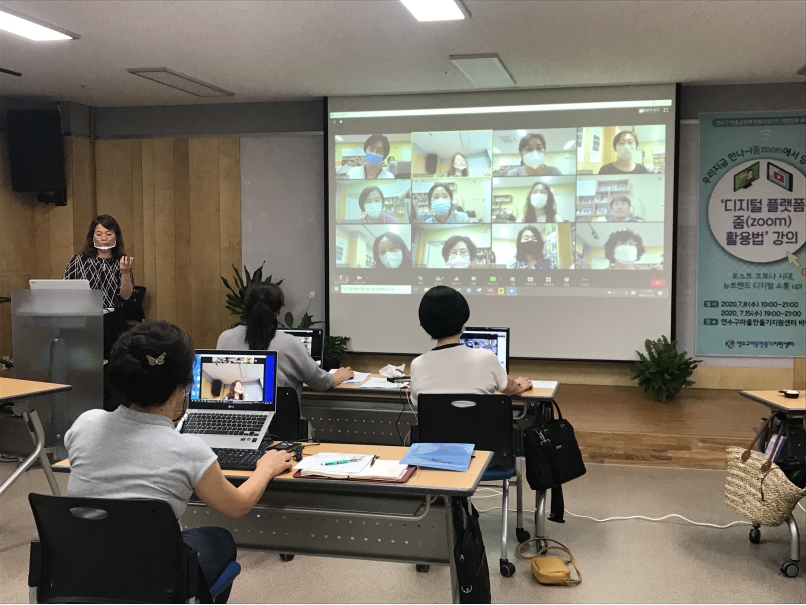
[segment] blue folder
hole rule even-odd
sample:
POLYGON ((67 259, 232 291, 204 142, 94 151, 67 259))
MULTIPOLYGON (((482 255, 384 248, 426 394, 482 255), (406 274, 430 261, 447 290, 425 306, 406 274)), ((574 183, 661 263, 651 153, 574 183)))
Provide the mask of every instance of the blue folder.
POLYGON ((454 443, 414 443, 401 460, 401 464, 414 465, 425 468, 466 472, 470 465, 474 444, 454 443))

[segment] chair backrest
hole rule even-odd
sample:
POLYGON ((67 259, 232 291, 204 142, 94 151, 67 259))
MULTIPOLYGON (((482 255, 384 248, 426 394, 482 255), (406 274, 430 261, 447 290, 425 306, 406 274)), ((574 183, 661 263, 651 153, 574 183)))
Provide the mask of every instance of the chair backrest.
POLYGON ((269 427, 269 432, 284 441, 292 441, 307 438, 307 421, 301 417, 300 403, 295 389, 287 387, 277 387, 276 404, 276 410, 269 427))
POLYGON ((420 442, 463 443, 474 443, 475 449, 493 451, 493 465, 514 466, 513 440, 514 428, 511 398, 505 395, 457 394, 419 394, 418 399, 418 425, 416 441, 420 442))
POLYGON ((129 299, 125 301, 123 306, 125 319, 141 322, 145 321, 144 300, 147 288, 143 286, 134 286, 132 294, 129 299))
POLYGON ((28 584, 38 586, 38 602, 133 602, 154 603, 185 602, 196 595, 197 555, 183 541, 179 525, 171 507, 161 500, 120 500, 62 497, 28 494, 39 536, 40 562, 35 561, 33 544, 28 584))

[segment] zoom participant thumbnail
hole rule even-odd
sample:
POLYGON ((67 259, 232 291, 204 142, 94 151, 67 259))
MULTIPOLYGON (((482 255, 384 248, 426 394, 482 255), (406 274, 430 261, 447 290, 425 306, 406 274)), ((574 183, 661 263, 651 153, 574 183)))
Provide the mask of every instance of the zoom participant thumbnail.
POLYGON ((663 245, 664 229, 663 223, 637 223, 628 225, 590 223, 592 224, 577 224, 576 235, 576 269, 606 269, 615 270, 662 269, 664 253, 663 245))
POLYGON ((492 265, 491 242, 491 225, 487 224, 471 225, 414 225, 414 265, 418 268, 442 269, 448 267, 455 269, 488 268, 492 265))
POLYGON ((203 361, 201 365, 201 386, 200 399, 208 401, 224 400, 238 402, 264 402, 264 394, 262 382, 266 365, 253 363, 252 358, 219 358, 213 357, 211 362, 203 361))
POLYGON ((411 180, 411 194, 412 208, 417 222, 432 224, 490 223, 491 219, 491 180, 487 178, 470 178, 454 179, 447 178, 436 180, 411 180))
POLYGON ((493 176, 502 177, 541 177, 567 175, 574 175, 577 171, 576 167, 577 159, 576 147, 577 143, 577 128, 559 128, 557 129, 526 129, 494 131, 493 166, 493 176))
POLYGON ((507 225, 499 224, 492 225, 492 250, 495 261, 492 268, 501 269, 574 269, 574 227, 569 223, 550 223, 548 224, 511 224, 507 225))
POLYGON ((401 178, 408 179, 411 175, 411 161, 402 161, 402 158, 411 158, 411 133, 385 134, 376 133, 365 135, 337 135, 335 146, 335 170, 337 179, 365 180, 401 178))
POLYGON ((666 125, 640 125, 638 126, 601 126, 580 128, 580 144, 577 154, 577 174, 611 175, 665 173, 666 125))
POLYGON ((380 270, 405 269, 412 267, 411 246, 412 227, 408 225, 345 225, 336 226, 336 244, 335 255, 337 268, 363 268, 380 270))
POLYGON ((417 178, 426 178, 441 177, 446 178, 489 177, 491 173, 492 149, 492 130, 474 131, 416 132, 412 134, 412 177, 417 178))
POLYGON ((548 223, 573 221, 575 217, 576 176, 561 177, 518 177, 506 178, 492 177, 492 222, 548 223))
POLYGON ((581 176, 577 178, 576 222, 664 222, 665 176, 653 174, 639 175, 607 176, 581 176))
POLYGON ((341 180, 337 182, 335 216, 337 224, 348 223, 385 224, 406 223, 410 221, 411 202, 410 181, 406 180, 386 180, 364 181, 341 180))

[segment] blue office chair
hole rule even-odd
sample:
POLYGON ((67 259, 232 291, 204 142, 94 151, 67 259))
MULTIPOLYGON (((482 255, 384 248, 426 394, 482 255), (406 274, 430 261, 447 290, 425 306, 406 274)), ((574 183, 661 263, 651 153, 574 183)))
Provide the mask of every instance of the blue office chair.
POLYGON ((515 573, 515 566, 508 561, 507 552, 509 486, 512 478, 516 478, 517 496, 517 519, 516 536, 520 544, 530 539, 530 533, 523 528, 522 497, 522 480, 519 461, 514 454, 518 431, 514 425, 511 400, 509 396, 501 395, 460 394, 420 394, 418 398, 418 421, 417 430, 413 432, 413 441, 443 443, 473 443, 476 449, 494 452, 490 468, 483 474, 482 481, 501 481, 503 486, 501 532, 501 556, 499 562, 501 576, 508 577, 515 573))
POLYGON ((29 598, 32 603, 67 602, 99 603, 118 602, 145 603, 187 603, 200 597, 215 598, 229 588, 240 571, 240 565, 232 560, 209 589, 209 597, 198 585, 198 553, 183 542, 181 531, 172 509, 166 502, 157 500, 123 500, 58 497, 29 493, 29 499, 40 539, 31 542, 29 566, 29 598))

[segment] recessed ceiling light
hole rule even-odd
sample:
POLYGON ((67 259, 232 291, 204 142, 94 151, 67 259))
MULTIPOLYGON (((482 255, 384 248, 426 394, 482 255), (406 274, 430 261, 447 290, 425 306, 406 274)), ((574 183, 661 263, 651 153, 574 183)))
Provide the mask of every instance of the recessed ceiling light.
POLYGON ((0 7, 0 29, 26 38, 35 41, 61 41, 65 40, 80 39, 79 35, 53 26, 43 22, 21 14, 4 7, 0 7))
POLYGON ((526 130, 522 129, 518 129, 520 130, 517 130, 518 135, 521 136, 521 137, 526 135, 526 130))
POLYGON ((413 15, 419 21, 436 21, 461 20, 470 17, 470 13, 460 0, 400 0, 403 4, 413 15))
POLYGON ((144 78, 188 93, 198 97, 233 97, 235 93, 226 90, 167 68, 134 68, 126 70, 130 73, 144 78))
POLYGON ((495 153, 501 153, 499 149, 495 147, 493 149, 494 154, 495 153))
POLYGON ((482 54, 478 55, 451 55, 450 59, 463 74, 478 88, 502 88, 515 86, 515 82, 500 59, 497 54, 482 54))
POLYGON ((575 140, 571 140, 566 143, 564 147, 564 150, 568 150, 575 146, 576 145, 576 141, 575 140))
POLYGON ((335 136, 335 140, 340 142, 344 140, 342 136, 337 134, 335 136))

